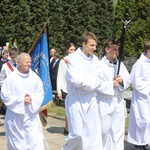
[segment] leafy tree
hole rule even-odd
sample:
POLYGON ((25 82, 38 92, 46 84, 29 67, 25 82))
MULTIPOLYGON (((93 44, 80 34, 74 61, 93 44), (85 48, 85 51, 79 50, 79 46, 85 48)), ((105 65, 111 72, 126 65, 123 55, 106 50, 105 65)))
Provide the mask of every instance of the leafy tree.
POLYGON ((8 42, 10 39, 11 37, 12 39, 12 34, 14 33, 15 29, 15 27, 11 25, 13 24, 14 17, 12 17, 12 15, 14 12, 14 8, 10 1, 8 0, 1 0, 0 7, 1 8, 0 19, 1 23, 0 24, 1 24, 0 33, 0 37, 1 41, 0 39, 2 45, 5 45, 7 41, 8 42))
POLYGON ((0 30, 1 36, 0 38, 3 39, 2 44, 5 45, 5 42, 7 41, 11 41, 13 42, 16 38, 21 51, 26 51, 26 48, 29 42, 30 42, 30 38, 29 31, 31 30, 30 25, 30 11, 29 7, 25 1, 24 0, 14 1, 5 0, 1 0, 0 6, 1 10, 1 15, 0 17, 2 21, 0 30))
MULTIPOLYGON (((150 8, 149 10, 150 5, 150 1, 148 0, 133 0, 129 1, 125 0, 125 1, 118 0, 117 5, 115 10, 115 14, 116 18, 119 17, 123 17, 125 7, 129 9, 129 16, 132 20, 129 26, 127 27, 126 32, 124 50, 124 56, 131 57, 138 57, 140 53, 141 53, 143 49, 143 45, 144 41, 149 39, 150 29, 149 31, 150 26, 148 22, 149 20, 150 22, 150 16, 147 14, 150 14, 150 8)), ((119 22, 116 21, 114 25, 115 26, 114 30, 114 34, 115 36, 120 38, 121 34, 121 27, 122 25, 121 21, 119 22)))
MULTIPOLYGON (((63 9, 64 3, 64 1, 59 1, 51 0, 49 3, 49 17, 50 17, 48 25, 48 29, 49 43, 50 48, 53 47, 60 48, 58 49, 62 50, 62 47, 63 43, 65 36, 64 38, 65 27, 66 29, 66 24, 64 18, 64 13, 63 15, 64 11, 63 9)), ((61 50, 59 53, 62 53, 61 50)))
MULTIPOLYGON (((40 0, 36 1, 30 0, 28 4, 30 9, 30 27, 32 30, 30 31, 30 35, 29 39, 30 37, 32 41, 31 43, 33 43, 36 38, 41 30, 42 26, 43 28, 44 23, 48 21, 49 17, 49 2, 45 0, 46 1, 40 0)), ((30 48, 31 46, 33 44, 30 44, 30 48)))
POLYGON ((11 2, 8 0, 1 0, 0 6, 1 10, 0 18, 2 21, 0 28, 1 37, 0 35, 1 45, 3 45, 7 41, 11 40, 13 43, 15 39, 16 40, 21 51, 28 51, 31 47, 34 41, 38 35, 44 22, 45 22, 49 19, 48 25, 49 47, 56 47, 60 49, 60 53, 64 56, 64 48, 67 41, 73 41, 78 47, 80 44, 80 36, 86 31, 90 31, 94 33, 98 36, 99 40, 97 49, 100 50, 102 49, 102 44, 104 39, 108 37, 112 38, 113 20, 113 4, 111 0, 89 0, 85 1, 77 0, 48 0, 50 1, 42 0, 35 1, 31 0, 12 0, 11 2))
POLYGON ((30 12, 30 8, 27 2, 23 0, 19 0, 18 3, 16 0, 14 3, 14 12, 15 10, 14 14, 16 15, 14 18, 14 22, 13 24, 15 28, 14 34, 12 36, 14 42, 16 38, 17 44, 18 42, 19 50, 21 51, 23 51, 27 52, 31 45, 32 41, 31 34, 32 36, 31 31, 32 33, 32 27, 30 27, 30 23, 31 17, 30 12))
POLYGON ((35 1, 18 0, 8 1, 10 0, 1 0, 0 6, 1 10, 0 20, 1 19, 2 20, 0 30, 1 35, 0 38, 2 42, 1 41, 1 45, 5 45, 5 42, 10 40, 13 42, 16 40, 18 44, 20 51, 25 51, 27 52, 31 47, 38 34, 40 31, 44 21, 45 22, 46 22, 48 18, 48 11, 49 9, 47 1, 44 4, 43 1, 39 1, 41 0, 34 2, 35 1))
POLYGON ((61 49, 62 50, 64 50, 65 43, 69 41, 73 41, 78 47, 80 44, 80 37, 84 32, 89 31, 90 31, 96 34, 100 40, 98 44, 98 51, 99 49, 100 51, 103 40, 104 39, 112 36, 112 28, 113 18, 112 13, 113 9, 112 5, 112 1, 108 0, 98 0, 90 0, 84 1, 78 0, 68 0, 64 1, 58 1, 50 5, 54 5, 50 8, 51 16, 50 21, 50 25, 51 33, 49 33, 51 46, 57 47, 61 49))

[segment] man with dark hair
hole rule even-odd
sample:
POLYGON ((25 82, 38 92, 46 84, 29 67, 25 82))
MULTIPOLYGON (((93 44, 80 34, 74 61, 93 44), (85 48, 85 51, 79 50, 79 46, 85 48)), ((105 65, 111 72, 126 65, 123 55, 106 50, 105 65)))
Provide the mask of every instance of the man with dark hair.
POLYGON ((53 91, 57 90, 57 79, 58 67, 61 59, 60 58, 58 53, 55 53, 53 57, 53 60, 50 65, 50 71, 51 81, 52 89, 53 91))
MULTIPOLYGON (((2 87, 5 80, 7 76, 13 72, 16 67, 15 65, 17 64, 16 59, 17 61, 18 49, 16 48, 12 48, 9 53, 9 55, 11 59, 5 62, 2 66, 0 74, 0 89, 2 87)), ((4 104, 0 104, 2 105, 1 108, 2 112, 5 114, 6 113, 6 109, 7 109, 5 105, 4 104)), ((7 51, 9 50, 5 50, 3 51, 7 51)))
POLYGON ((8 75, 14 71, 15 68, 16 70, 17 60, 18 50, 16 48, 12 48, 10 51, 10 56, 11 60, 8 61, 2 65, 2 67, 0 75, 0 87, 2 87, 5 79, 8 75))
POLYGON ((134 65, 131 71, 131 83, 133 87, 132 99, 131 103, 130 114, 129 127, 128 132, 128 136, 127 141, 135 145, 136 149, 137 150, 150 150, 150 149, 147 144, 150 144, 150 41, 146 41, 144 45, 144 52, 142 53, 140 57, 134 65))
POLYGON ((101 71, 99 67, 99 61, 97 57, 93 54, 96 49, 97 42, 98 40, 96 36, 91 32, 87 32, 82 35, 81 41, 82 47, 80 47, 73 53, 68 56, 67 68, 66 75, 67 89, 68 93, 66 99, 65 107, 66 109, 66 113, 68 121, 69 133, 66 139, 66 143, 64 144, 62 149, 65 150, 102 150, 101 128, 99 116, 98 111, 97 102, 95 93, 95 89, 100 85, 102 81, 100 75, 101 75, 101 71))
POLYGON ((104 150, 124 150, 124 129, 126 113, 126 109, 124 103, 123 95, 123 91, 129 87, 130 83, 130 78, 129 74, 125 65, 121 62, 119 75, 118 73, 117 75, 118 69, 118 63, 119 63, 117 59, 118 53, 118 44, 115 40, 108 39, 104 42, 104 46, 105 56, 101 59, 100 64, 103 74, 103 82, 100 87, 96 90, 100 117, 102 133, 103 149, 104 150))
POLYGON ((49 52, 50 52, 50 63, 51 63, 53 59, 56 52, 56 49, 55 48, 51 48, 49 52))

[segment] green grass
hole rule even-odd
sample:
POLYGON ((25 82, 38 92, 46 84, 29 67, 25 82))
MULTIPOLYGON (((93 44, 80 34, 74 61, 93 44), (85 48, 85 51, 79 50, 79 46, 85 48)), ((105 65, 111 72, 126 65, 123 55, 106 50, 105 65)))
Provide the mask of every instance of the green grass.
POLYGON ((133 89, 133 85, 132 87, 131 83, 127 90, 132 91, 133 89))
POLYGON ((49 107, 48 109, 48 113, 53 114, 57 115, 55 116, 60 116, 61 117, 65 116, 65 108, 63 107, 57 106, 56 103, 52 103, 49 107))
MULTIPOLYGON (((53 114, 51 115, 56 115, 58 117, 64 117, 65 115, 65 108, 60 106, 57 106, 56 103, 52 103, 49 107, 48 109, 48 113, 53 114)), ((127 133, 128 129, 129 115, 128 115, 125 120, 125 130, 127 133)))

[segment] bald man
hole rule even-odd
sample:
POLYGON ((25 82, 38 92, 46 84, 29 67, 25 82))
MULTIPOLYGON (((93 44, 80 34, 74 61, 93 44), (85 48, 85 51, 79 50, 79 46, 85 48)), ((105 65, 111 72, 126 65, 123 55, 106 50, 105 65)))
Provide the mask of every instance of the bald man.
POLYGON ((44 145, 43 135, 42 128, 39 116, 39 110, 43 101, 44 97, 43 83, 42 82, 38 75, 35 73, 30 69, 31 65, 31 59, 28 53, 21 53, 17 58, 18 66, 6 79, 1 90, 1 97, 4 103, 7 107, 6 115, 5 120, 5 124, 4 122, 7 144, 7 149, 10 150, 45 150, 44 145))
POLYGON ((55 48, 51 48, 50 51, 50 63, 51 63, 53 59, 55 54, 56 54, 56 49, 55 48))

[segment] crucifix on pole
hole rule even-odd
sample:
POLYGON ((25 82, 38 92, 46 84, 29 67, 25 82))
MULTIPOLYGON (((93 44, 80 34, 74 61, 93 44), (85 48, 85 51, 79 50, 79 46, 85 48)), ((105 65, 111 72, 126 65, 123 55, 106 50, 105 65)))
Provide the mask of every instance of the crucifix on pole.
POLYGON ((123 53, 124 46, 125 34, 127 26, 132 20, 132 19, 128 17, 128 10, 126 7, 123 18, 117 18, 122 21, 123 26, 122 29, 122 33, 120 41, 119 57, 119 61, 118 66, 117 75, 119 75, 120 67, 121 62, 123 53))

